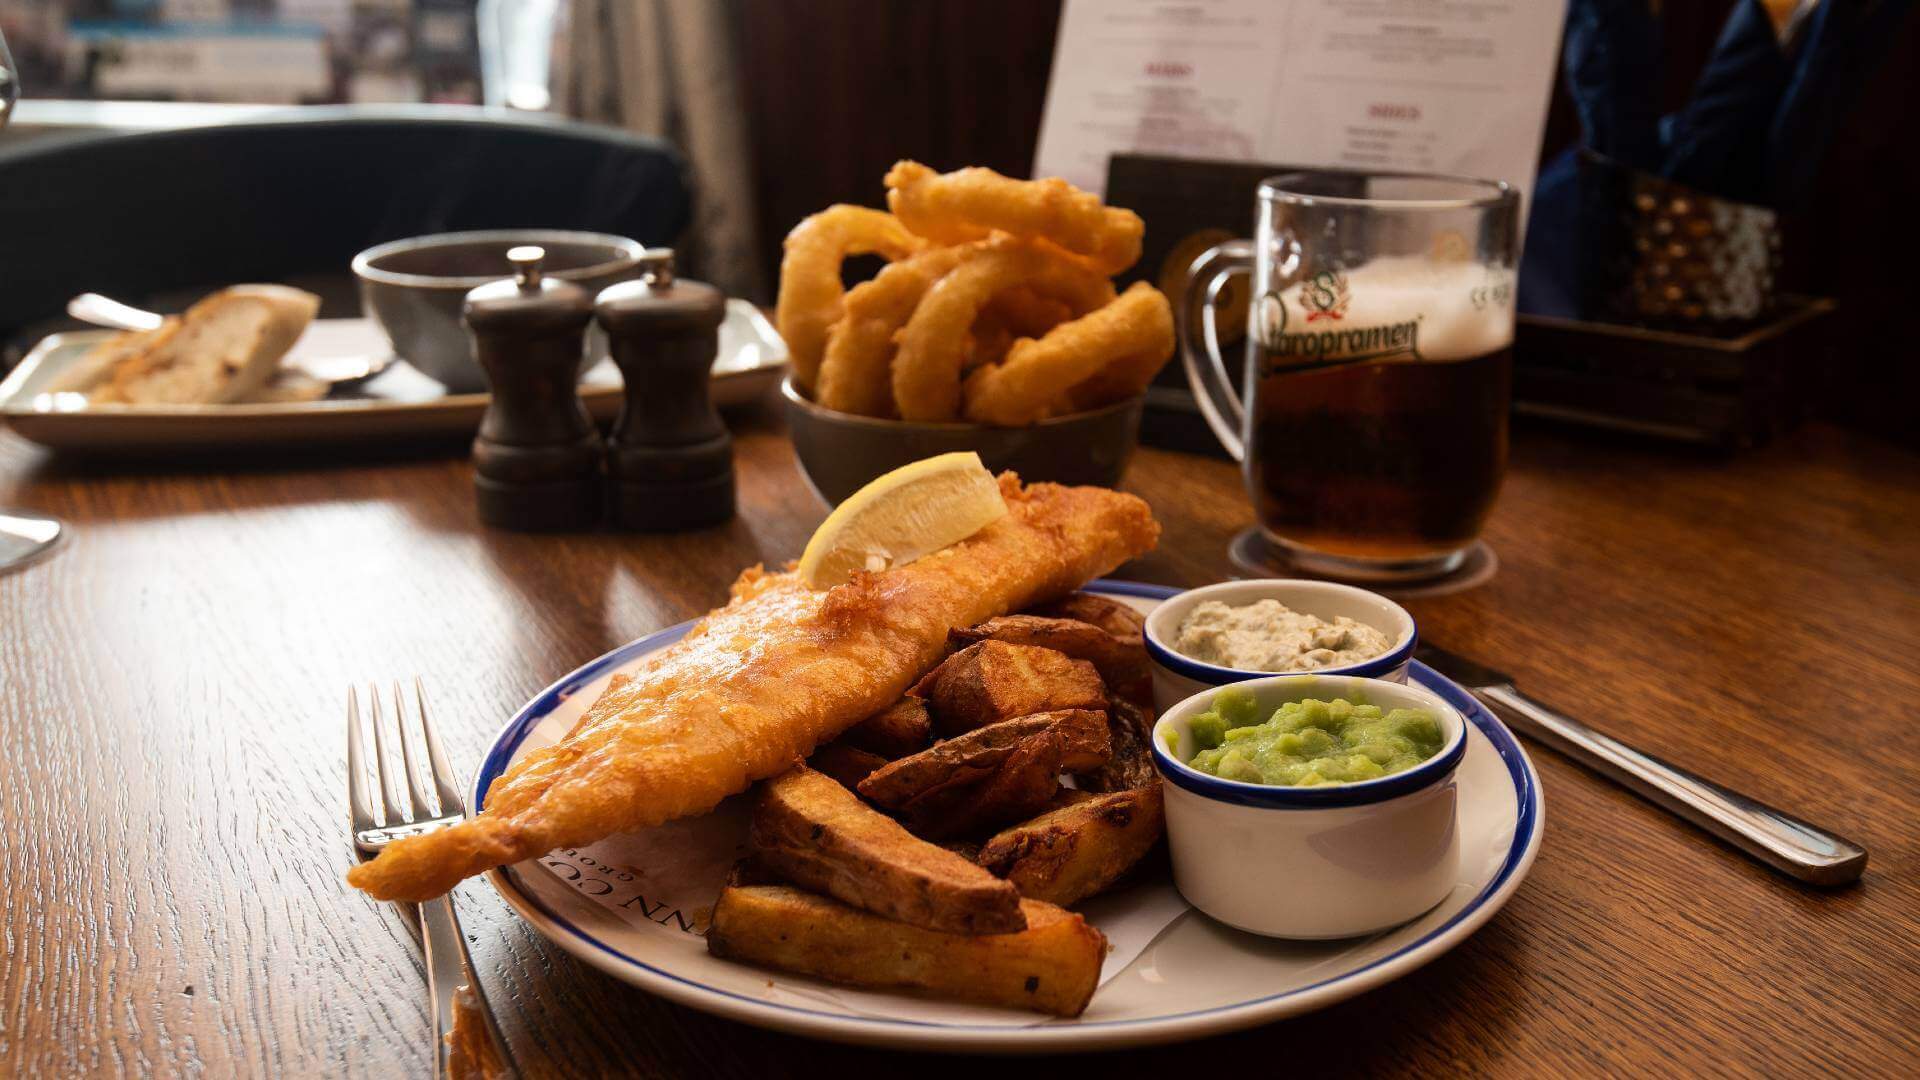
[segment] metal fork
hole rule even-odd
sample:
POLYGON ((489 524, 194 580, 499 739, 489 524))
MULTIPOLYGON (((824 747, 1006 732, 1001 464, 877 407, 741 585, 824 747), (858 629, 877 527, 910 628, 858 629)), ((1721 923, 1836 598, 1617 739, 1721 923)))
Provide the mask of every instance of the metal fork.
MULTIPOLYGON (((352 842, 359 859, 364 862, 398 839, 442 829, 463 819, 465 811, 452 771, 426 710, 424 690, 416 678, 414 688, 419 733, 438 800, 429 797, 422 780, 413 738, 409 736, 405 698, 397 681, 392 687, 393 725, 389 731, 376 687, 369 686, 374 775, 383 813, 377 812, 369 793, 358 692, 349 688, 347 731, 347 768, 352 842), (389 742, 397 742, 411 812, 404 808, 394 780, 389 742)), ((448 1076, 449 1035, 455 1030, 456 1011, 463 1007, 480 1017, 495 1059, 509 1076, 514 1074, 513 1062, 472 965, 450 893, 420 905, 396 904, 412 926, 417 927, 423 948, 435 1029, 433 1076, 448 1076)))

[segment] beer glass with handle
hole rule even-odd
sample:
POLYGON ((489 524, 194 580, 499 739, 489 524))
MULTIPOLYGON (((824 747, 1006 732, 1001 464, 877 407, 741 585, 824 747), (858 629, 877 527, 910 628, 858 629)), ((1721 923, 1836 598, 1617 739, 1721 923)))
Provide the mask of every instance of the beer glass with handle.
POLYGON ((1226 241, 1203 254, 1189 270, 1183 305, 1182 356, 1198 405, 1224 446, 1240 463, 1262 532, 1297 568, 1322 576, 1369 581, 1415 580, 1457 570, 1475 542, 1498 493, 1506 463, 1519 199, 1505 183, 1425 175, 1322 170, 1273 176, 1257 189, 1254 239, 1226 241), (1243 361, 1235 371, 1222 354, 1217 308, 1230 277, 1253 277, 1243 361))
MULTIPOLYGON (((60 538, 64 527, 59 520, 30 512, 0 507, 0 573, 24 564, 49 550, 60 538)), ((18 95, 18 75, 3 35, 0 35, 0 128, 5 128, 18 95)))

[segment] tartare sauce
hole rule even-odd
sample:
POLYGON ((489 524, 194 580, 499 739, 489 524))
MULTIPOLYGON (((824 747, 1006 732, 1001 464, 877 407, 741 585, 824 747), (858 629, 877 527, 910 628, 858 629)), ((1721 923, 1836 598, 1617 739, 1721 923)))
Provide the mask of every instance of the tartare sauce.
POLYGON ((1329 620, 1294 611, 1274 599, 1264 599, 1233 607, 1218 601, 1206 601, 1196 606, 1181 623, 1174 646, 1177 651, 1202 662, 1246 671, 1299 672, 1358 663, 1384 654, 1393 645, 1380 630, 1342 615, 1329 620))

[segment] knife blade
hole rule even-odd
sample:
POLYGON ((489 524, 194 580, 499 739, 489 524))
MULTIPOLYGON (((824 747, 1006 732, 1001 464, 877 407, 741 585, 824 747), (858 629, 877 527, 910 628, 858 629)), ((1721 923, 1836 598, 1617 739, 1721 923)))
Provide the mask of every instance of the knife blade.
POLYGON ((1462 685, 1522 734, 1545 744, 1723 840, 1774 869, 1811 884, 1836 887, 1857 880, 1865 869, 1867 850, 1831 832, 1618 741, 1540 703, 1520 692, 1508 674, 1425 642, 1416 649, 1416 659, 1462 685))

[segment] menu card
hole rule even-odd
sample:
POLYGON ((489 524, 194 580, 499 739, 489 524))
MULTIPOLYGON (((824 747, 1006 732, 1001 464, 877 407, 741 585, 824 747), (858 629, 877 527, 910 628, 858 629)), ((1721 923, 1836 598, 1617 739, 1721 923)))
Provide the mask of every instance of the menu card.
POLYGON ((1447 173, 1505 180, 1525 194, 1534 179, 1565 7, 1555 0, 1207 0, 1170 6, 1161 0, 1066 0, 1035 162, 1035 176, 1061 176, 1087 191, 1103 191, 1109 156, 1123 152, 1206 159, 1283 161, 1308 166, 1447 173))

